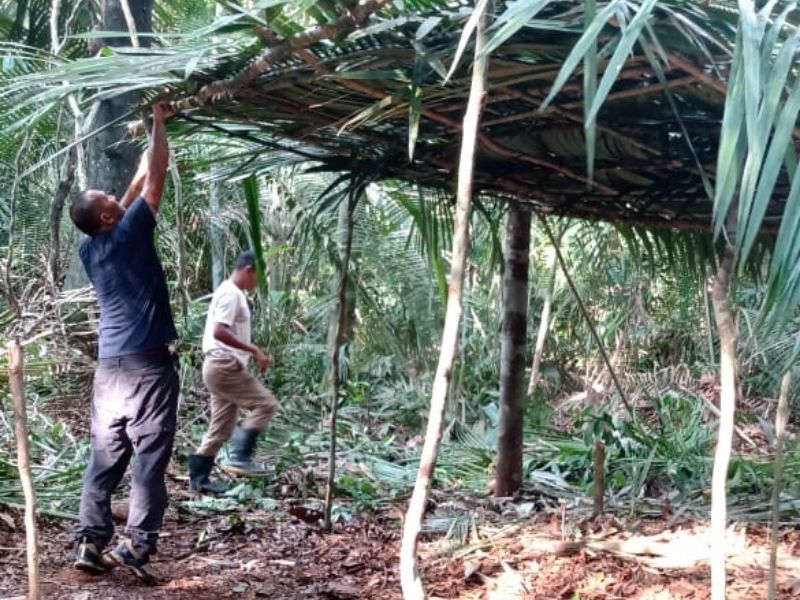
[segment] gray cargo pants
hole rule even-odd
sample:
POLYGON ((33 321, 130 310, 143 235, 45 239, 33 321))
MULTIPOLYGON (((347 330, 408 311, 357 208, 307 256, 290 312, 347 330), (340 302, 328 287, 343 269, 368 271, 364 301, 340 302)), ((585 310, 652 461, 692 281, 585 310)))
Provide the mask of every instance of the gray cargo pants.
POLYGON ((164 477, 171 454, 176 427, 179 380, 176 368, 167 348, 109 359, 101 359, 95 372, 91 425, 91 456, 84 478, 79 515, 80 522, 75 532, 78 539, 85 538, 101 549, 111 540, 114 532, 111 510, 111 495, 120 482, 133 455, 132 480, 126 530, 138 555, 147 556, 154 552, 167 503, 167 494, 164 477))

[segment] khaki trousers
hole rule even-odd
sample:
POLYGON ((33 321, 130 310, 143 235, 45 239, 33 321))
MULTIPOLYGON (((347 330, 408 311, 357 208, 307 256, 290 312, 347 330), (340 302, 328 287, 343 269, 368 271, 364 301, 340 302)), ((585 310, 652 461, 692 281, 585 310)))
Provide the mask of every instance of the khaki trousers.
POLYGON ((203 363, 203 381, 210 393, 210 420, 209 427, 196 454, 215 457, 219 450, 230 438, 236 426, 239 408, 249 410, 249 415, 242 425, 243 429, 263 430, 274 417, 279 407, 276 397, 238 361, 233 355, 222 352, 215 352, 206 356, 203 363))

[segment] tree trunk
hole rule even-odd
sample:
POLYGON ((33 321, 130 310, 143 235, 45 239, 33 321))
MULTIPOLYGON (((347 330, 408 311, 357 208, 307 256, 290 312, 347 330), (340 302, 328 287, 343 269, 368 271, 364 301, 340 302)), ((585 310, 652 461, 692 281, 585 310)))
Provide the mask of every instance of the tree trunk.
POLYGON ((50 278, 53 286, 57 289, 61 273, 61 227, 64 204, 72 189, 75 177, 77 158, 77 151, 74 146, 68 153, 65 162, 63 177, 59 183, 51 206, 50 219, 50 230, 52 242, 50 248, 49 264, 50 278))
POLYGON ((221 209, 220 204, 220 187, 222 184, 218 182, 213 182, 210 184, 209 213, 209 225, 211 266, 212 286, 215 291, 222 282, 225 277, 224 238, 224 228, 221 227, 220 220, 221 209))
POLYGON ((346 231, 345 242, 341 259, 340 275, 338 287, 338 317, 332 349, 331 372, 332 391, 331 402, 331 423, 329 464, 326 495, 324 511, 324 529, 330 533, 332 526, 331 515, 335 492, 336 440, 336 430, 339 398, 342 381, 341 377, 340 360, 341 352, 344 345, 350 341, 346 337, 347 305, 346 297, 349 284, 349 266, 352 248, 353 232, 353 217, 358 198, 358 191, 351 191, 345 205, 347 210, 345 223, 346 231))
POLYGON ((529 207, 518 203, 510 203, 507 219, 505 266, 503 286, 504 313, 501 338, 500 391, 500 412, 498 446, 498 456, 494 492, 495 497, 510 497, 519 490, 522 482, 523 464, 524 385, 527 330, 527 317, 531 212, 529 207))
POLYGON ((594 465, 593 504, 593 516, 602 516, 604 512, 605 476, 605 443, 600 439, 595 440, 594 465))
MULTIPOLYGON (((537 386, 540 373, 540 367, 544 346, 549 328, 558 262, 554 249, 548 267, 548 285, 545 296, 535 347, 527 393, 529 397, 533 397, 537 386)), ((556 239, 558 244, 560 242, 562 233, 559 233, 556 239)))
MULTIPOLYGON (((120 122, 103 130, 88 140, 86 152, 88 186, 121 197, 126 190, 137 168, 140 150, 128 133, 125 122, 120 122)), ((121 0, 104 0, 101 29, 105 32, 126 32, 119 37, 103 38, 100 44, 117 47, 131 46, 131 39, 121 0)), ((100 102, 91 128, 100 128, 120 118, 134 108, 139 99, 137 93, 129 93, 100 102)), ((148 33, 152 31, 152 14, 153 0, 128 0, 137 33, 148 33)), ((77 257, 77 247, 85 237, 81 234, 75 236, 75 242, 65 284, 66 289, 85 287, 90 283, 77 257)), ((150 38, 144 35, 140 40, 142 46, 150 46, 150 38)))
POLYGON ((732 248, 727 245, 710 290, 720 345, 720 416, 717 442, 712 475, 711 534, 711 576, 712 600, 724 600, 726 595, 726 522, 727 478, 733 434, 736 396, 736 334, 729 295, 734 253, 732 248))
POLYGON ((23 349, 18 339, 9 345, 9 378, 13 401, 13 416, 17 449, 18 469, 25 499, 25 521, 27 548, 28 578, 28 600, 39 600, 40 596, 39 583, 39 563, 36 516, 36 501, 34 484, 31 472, 25 399, 24 394, 24 372, 23 349))
POLYGON ((15 176, 11 186, 9 206, 8 243, 8 250, 5 262, 4 294, 9 305, 14 313, 19 317, 22 311, 17 298, 12 273, 14 266, 14 250, 16 246, 16 225, 18 205, 18 200, 20 179, 19 175, 22 168, 22 156, 27 152, 30 136, 26 135, 16 154, 15 161, 15 176))
POLYGON ((783 378, 779 397, 779 401, 776 413, 775 438, 775 453, 774 478, 772 496, 772 525, 770 549, 770 565, 768 591, 768 599, 773 600, 777 599, 777 555, 780 520, 780 494, 782 486, 784 444, 786 427, 790 415, 789 400, 792 377, 791 371, 787 371, 783 378))
MULTIPOLYGON (((220 190, 223 183, 216 181, 211 181, 209 188, 209 216, 208 220, 210 239, 210 253, 211 267, 212 289, 216 290, 225 278, 225 231, 221 224, 220 190)), ((215 16, 218 20, 225 15, 225 7, 220 3, 216 3, 215 16)), ((212 45, 216 46, 219 41, 218 37, 212 37, 212 45)))
POLYGON ((481 55, 485 42, 487 12, 485 8, 480 16, 476 34, 475 55, 470 93, 464 118, 461 150, 459 164, 452 255, 448 291, 448 298, 439 359, 432 390, 426 435, 414 489, 405 518, 400 553, 400 577, 404 600, 420 600, 426 597, 425 591, 416 562, 418 541, 441 441, 443 415, 456 352, 459 325, 462 313, 462 289, 469 242, 469 222, 471 210, 473 177, 476 142, 482 108, 485 100, 486 88, 487 57, 481 55))
MULTIPOLYGON (((343 295, 339 293, 338 284, 334 292, 338 300, 331 317, 328 335, 329 346, 334 344, 340 328, 343 340, 341 344, 349 344, 354 338, 356 302, 356 287, 352 277, 348 276, 346 288, 343 295), (340 321, 339 302, 344 302, 344 320, 340 321)), ((349 203, 342 202, 339 211, 337 229, 337 251, 340 262, 344 263, 345 254, 348 254, 348 263, 357 260, 357 254, 353 247, 353 217, 349 203)))

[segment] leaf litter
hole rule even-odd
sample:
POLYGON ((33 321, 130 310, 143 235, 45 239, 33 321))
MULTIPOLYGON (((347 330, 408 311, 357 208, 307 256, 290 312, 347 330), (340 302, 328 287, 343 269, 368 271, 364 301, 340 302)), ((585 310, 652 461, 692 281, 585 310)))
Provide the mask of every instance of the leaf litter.
MULTIPOLYGON (((322 533, 316 523, 307 523, 303 512, 278 504, 275 510, 241 508, 238 512, 197 516, 177 509, 175 501, 169 510, 158 554, 153 557, 153 570, 167 581, 157 587, 142 587, 132 574, 117 569, 108 576, 92 577, 72 569, 69 556, 72 540, 68 522, 41 521, 42 583, 44 598, 59 600, 105 598, 109 600, 231 598, 298 600, 302 599, 341 600, 369 599, 392 600, 401 598, 397 566, 401 523, 391 511, 338 524, 332 534, 322 533)), ((615 519, 564 524, 561 516, 540 512, 513 519, 488 511, 461 544, 449 539, 447 533, 433 531, 422 536, 420 566, 430 597, 472 600, 636 598, 654 600, 681 598, 703 600, 710 597, 704 522, 688 516, 679 521, 662 517, 633 520, 623 523, 615 519)), ((733 600, 766 596, 769 530, 763 524, 732 527, 729 536, 729 597, 733 600)), ((21 512, 5 512, 12 521, 0 520, 0 598, 24 595, 26 583, 24 526, 21 512)), ((800 598, 800 530, 788 528, 782 531, 779 558, 779 598, 800 598)))

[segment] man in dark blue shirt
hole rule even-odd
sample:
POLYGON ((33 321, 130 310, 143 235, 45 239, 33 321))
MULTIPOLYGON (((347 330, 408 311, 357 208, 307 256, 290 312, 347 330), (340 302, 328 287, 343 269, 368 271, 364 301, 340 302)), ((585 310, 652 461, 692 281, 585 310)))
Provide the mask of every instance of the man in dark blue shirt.
POLYGON ((69 213, 76 226, 89 236, 80 246, 80 258, 95 289, 100 309, 99 358, 94 381, 91 424, 91 457, 84 478, 79 517, 75 567, 93 573, 104 573, 116 563, 127 567, 149 584, 156 580, 145 566, 154 551, 168 501, 164 476, 170 457, 175 433, 179 382, 168 344, 177 338, 163 269, 155 248, 154 233, 168 167, 168 147, 164 122, 171 112, 168 102, 154 106, 152 140, 125 195, 120 200, 100 190, 86 190, 76 195, 69 213), (110 503, 111 495, 121 480, 133 455, 131 491, 126 531, 127 535, 106 559, 102 553, 114 534, 110 503))

